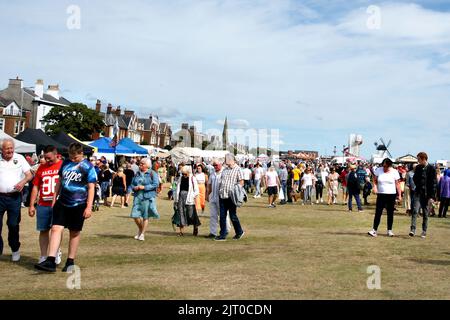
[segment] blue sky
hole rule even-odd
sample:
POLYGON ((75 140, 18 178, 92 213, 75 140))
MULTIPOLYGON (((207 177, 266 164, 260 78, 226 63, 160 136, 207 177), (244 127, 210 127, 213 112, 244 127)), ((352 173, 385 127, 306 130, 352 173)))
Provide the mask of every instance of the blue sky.
POLYGON ((138 1, 57 1, 43 0, 38 2, 1 2, 0 7, 0 34, 3 46, 0 73, 0 87, 6 87, 8 79, 18 75, 24 79, 26 86, 33 86, 37 78, 43 78, 46 84, 59 83, 65 97, 72 101, 82 101, 93 107, 96 99, 138 111, 141 116, 154 112, 177 128, 181 122, 201 120, 204 129, 221 129, 220 122, 227 115, 233 127, 246 129, 279 129, 281 149, 307 149, 330 154, 336 145, 339 151, 350 133, 363 134, 362 155, 369 158, 375 149, 373 143, 381 137, 392 140, 391 151, 396 156, 426 150, 432 159, 450 159, 450 133, 448 121, 450 115, 450 1, 343 1, 246 0, 236 1, 210 0, 138 1), (68 5, 77 4, 81 10, 81 30, 69 30, 66 26, 68 5), (375 4, 380 10, 380 29, 367 28, 367 8, 375 4))

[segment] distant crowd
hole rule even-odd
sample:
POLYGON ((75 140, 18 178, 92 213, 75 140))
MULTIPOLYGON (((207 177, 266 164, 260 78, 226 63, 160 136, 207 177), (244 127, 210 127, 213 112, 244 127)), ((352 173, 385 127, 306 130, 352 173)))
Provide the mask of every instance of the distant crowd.
POLYGON ((160 219, 156 200, 163 191, 173 203, 172 225, 177 235, 183 237, 188 226, 193 226, 193 235, 198 236, 201 222, 199 217, 209 210, 209 233, 207 237, 217 241, 226 241, 233 225, 235 240, 240 240, 246 234, 236 211, 252 196, 256 199, 267 196, 267 207, 271 210, 284 205, 315 205, 326 204, 331 206, 341 203, 347 206, 349 212, 353 212, 353 199, 359 212, 363 212, 365 206, 369 205, 369 195, 376 194, 375 213, 373 227, 368 233, 372 237, 378 237, 378 229, 383 211, 387 212, 387 235, 393 237, 394 212, 402 205, 411 217, 410 236, 415 237, 418 215, 423 216, 421 238, 427 237, 429 215, 446 219, 450 197, 450 169, 428 164, 428 156, 424 151, 417 154, 418 164, 395 164, 388 158, 378 165, 361 162, 338 165, 320 161, 243 161, 238 163, 232 154, 226 155, 224 159, 192 159, 176 162, 169 158, 163 159, 144 157, 120 157, 113 162, 103 157, 85 157, 81 143, 70 144, 68 155, 64 158, 60 156, 54 146, 47 146, 39 158, 25 157, 15 152, 14 140, 6 139, 1 142, 0 175, 0 254, 4 253, 1 235, 4 213, 7 212, 8 243, 12 251, 12 261, 16 262, 20 260, 19 228, 21 207, 27 206, 29 217, 36 217, 36 227, 39 232, 40 257, 35 269, 54 273, 62 257, 60 246, 64 229, 69 229, 69 242, 68 255, 63 271, 67 271, 74 265, 84 221, 103 205, 113 207, 119 197, 121 209, 130 208, 130 215, 137 227, 136 240, 144 242, 149 219, 160 219), (163 187, 167 182, 169 186, 167 191, 163 187))

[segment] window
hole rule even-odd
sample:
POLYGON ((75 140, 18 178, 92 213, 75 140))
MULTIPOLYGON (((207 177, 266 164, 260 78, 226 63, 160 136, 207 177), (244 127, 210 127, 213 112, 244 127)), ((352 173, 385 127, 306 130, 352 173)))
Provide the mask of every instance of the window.
POLYGON ((0 130, 4 131, 5 121, 5 119, 4 118, 0 118, 0 130))
POLYGON ((15 121, 14 130, 14 134, 17 135, 21 132, 19 130, 20 128, 20 121, 15 121))
POLYGON ((25 121, 21 121, 21 127, 20 131, 23 132, 25 129, 25 121))

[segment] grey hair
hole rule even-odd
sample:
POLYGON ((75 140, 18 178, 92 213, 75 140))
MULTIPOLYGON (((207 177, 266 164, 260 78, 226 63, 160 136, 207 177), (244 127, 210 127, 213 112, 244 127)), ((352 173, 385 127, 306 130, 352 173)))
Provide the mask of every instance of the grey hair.
POLYGON ((141 162, 144 162, 150 169, 151 167, 151 162, 150 158, 145 158, 141 159, 141 162))
POLYGON ((186 165, 182 167, 181 170, 182 173, 188 173, 190 175, 192 172, 192 168, 190 166, 186 165))
POLYGON ((0 144, 3 149, 5 143, 7 142, 11 142, 14 148, 15 146, 15 144, 14 139, 10 138, 6 138, 2 140, 0 140, 1 143, 0 144))
POLYGON ((235 157, 233 154, 229 153, 225 155, 225 159, 226 161, 231 160, 234 162, 236 162, 235 157))

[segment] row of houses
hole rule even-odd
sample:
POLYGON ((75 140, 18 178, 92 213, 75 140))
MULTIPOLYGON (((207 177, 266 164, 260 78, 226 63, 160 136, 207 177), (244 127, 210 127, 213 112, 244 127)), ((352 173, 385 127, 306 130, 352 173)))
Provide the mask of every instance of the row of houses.
MULTIPOLYGON (((60 90, 59 85, 50 85, 44 91, 44 81, 39 79, 36 82, 34 87, 24 87, 23 80, 18 77, 15 79, 10 79, 7 88, 0 90, 0 129, 9 135, 15 137, 27 128, 40 129, 44 129, 45 125, 42 120, 54 106, 69 106, 71 101, 60 95, 60 90)), ((110 104, 103 111, 101 101, 97 100, 95 110, 100 113, 104 120, 103 136, 113 137, 113 128, 117 122, 119 126, 119 138, 127 137, 140 144, 145 144, 163 148, 171 144, 172 131, 168 123, 160 122, 158 116, 152 114, 147 118, 139 118, 134 111, 128 110, 122 110, 120 106, 114 107, 110 104)), ((93 133, 92 140, 100 138, 100 133, 93 133)))
MULTIPOLYGON (((168 123, 160 122, 158 116, 152 114, 145 118, 140 117, 132 110, 109 104, 104 108, 100 100, 97 100, 96 105, 92 107, 104 118, 104 127, 102 131, 102 136, 113 137, 114 128, 117 122, 119 128, 118 135, 119 139, 127 137, 139 144, 165 148, 169 146, 209 148, 223 150, 225 144, 227 150, 234 150, 239 153, 248 153, 248 146, 235 143, 231 145, 228 140, 228 125, 226 119, 223 130, 223 136, 209 136, 198 131, 196 127, 185 123, 181 124, 181 129, 174 133, 168 123)), ((9 135, 15 137, 27 128, 40 129, 45 129, 45 124, 42 120, 54 106, 69 106, 72 102, 61 95, 59 85, 55 84, 48 85, 45 91, 44 86, 44 81, 40 79, 36 81, 34 87, 24 87, 23 80, 18 77, 9 80, 8 87, 0 91, 0 129, 9 135)), ((100 133, 93 133, 92 140, 100 139, 100 133)))

